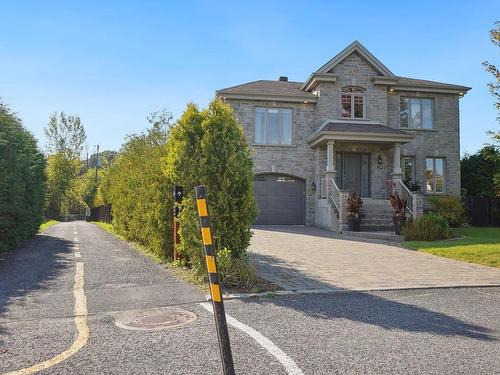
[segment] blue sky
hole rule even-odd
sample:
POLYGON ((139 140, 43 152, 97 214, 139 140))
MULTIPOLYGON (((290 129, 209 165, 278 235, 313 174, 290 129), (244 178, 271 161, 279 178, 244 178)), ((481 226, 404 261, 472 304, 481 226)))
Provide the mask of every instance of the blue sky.
POLYGON ((474 87, 461 101, 461 152, 474 152, 488 141, 486 130, 498 129, 493 99, 485 85, 491 78, 480 65, 486 58, 500 66, 499 49, 489 42, 488 31, 500 14, 500 1, 450 1, 358 2, 336 1, 258 1, 244 2, 174 1, 105 1, 2 1, 0 29, 0 97, 20 115, 26 125, 44 144, 43 133, 50 113, 63 110, 80 116, 86 127, 89 145, 101 144, 101 149, 119 149, 125 135, 146 129, 146 114, 165 107, 177 118, 189 100, 205 107, 217 89, 259 79, 274 79, 285 74, 292 80, 301 81, 354 40, 358 40, 397 75, 461 84, 474 87))

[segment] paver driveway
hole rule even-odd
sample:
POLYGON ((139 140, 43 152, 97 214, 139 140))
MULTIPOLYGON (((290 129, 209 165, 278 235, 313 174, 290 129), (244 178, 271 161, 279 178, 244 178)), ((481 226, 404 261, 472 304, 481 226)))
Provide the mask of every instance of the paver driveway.
POLYGON ((331 232, 313 227, 289 226, 260 226, 254 228, 250 249, 250 254, 256 265, 258 274, 283 288, 291 290, 316 289, 341 289, 360 290, 431 287, 500 285, 500 269, 466 263, 401 248, 390 244, 363 242, 364 241, 342 239, 331 232))

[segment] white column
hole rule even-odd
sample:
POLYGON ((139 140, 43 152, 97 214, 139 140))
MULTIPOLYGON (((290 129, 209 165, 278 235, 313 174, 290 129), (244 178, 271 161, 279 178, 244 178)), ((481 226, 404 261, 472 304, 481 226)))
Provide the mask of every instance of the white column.
POLYGON ((335 157, 334 144, 334 140, 331 140, 327 141, 327 166, 326 171, 329 172, 336 172, 335 165, 335 157))
POLYGON ((401 162, 401 147, 400 143, 395 143, 394 145, 393 160, 393 173, 391 174, 392 178, 392 193, 394 194, 399 191, 400 187, 397 181, 401 181, 402 177, 401 162))
POLYGON ((397 174, 401 175, 402 174, 401 165, 401 145, 400 143, 396 143, 394 144, 394 148, 393 159, 394 157, 393 164, 393 174, 397 174))

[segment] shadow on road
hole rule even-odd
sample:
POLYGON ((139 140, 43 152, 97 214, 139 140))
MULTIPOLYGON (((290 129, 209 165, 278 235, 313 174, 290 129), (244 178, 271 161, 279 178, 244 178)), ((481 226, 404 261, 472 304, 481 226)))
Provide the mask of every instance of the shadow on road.
POLYGON ((314 289, 324 289, 335 290, 335 293, 323 294, 315 294, 314 298, 306 294, 276 297, 267 299, 242 299, 246 303, 271 304, 298 311, 312 317, 331 320, 344 319, 381 327, 385 329, 396 329, 411 332, 423 332, 446 336, 461 336, 479 340, 494 341, 498 339, 492 335, 493 331, 487 328, 467 322, 446 314, 429 310, 425 308, 381 297, 369 292, 350 291, 309 277, 298 270, 285 267, 281 259, 258 254, 251 254, 258 268, 265 264, 266 272, 275 272, 286 277, 286 273, 293 272, 293 277, 299 277, 314 289))
MULTIPOLYGON (((72 252, 72 242, 47 235, 37 235, 36 237, 26 242, 17 249, 9 253, 0 255, 0 318, 6 312, 8 305, 16 299, 24 296, 33 291, 42 290, 49 288, 51 282, 66 270, 72 264, 68 259, 67 254, 72 252)), ((0 344, 2 344, 1 335, 7 334, 0 324, 0 344)))

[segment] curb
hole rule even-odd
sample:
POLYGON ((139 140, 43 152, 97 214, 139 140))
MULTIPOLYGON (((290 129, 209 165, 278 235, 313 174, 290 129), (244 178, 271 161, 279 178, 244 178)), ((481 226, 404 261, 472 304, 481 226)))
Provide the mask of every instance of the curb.
MULTIPOLYGON (((400 287, 390 287, 368 288, 338 289, 331 288, 311 289, 283 290, 265 292, 255 293, 241 293, 223 294, 224 300, 255 298, 266 297, 270 298, 274 297, 292 295, 323 294, 330 294, 358 292, 394 291, 430 290, 449 289, 485 288, 500 287, 500 284, 480 284, 462 285, 450 284, 452 285, 432 286, 400 287)), ((206 301, 211 301, 210 295, 205 295, 206 301)))

